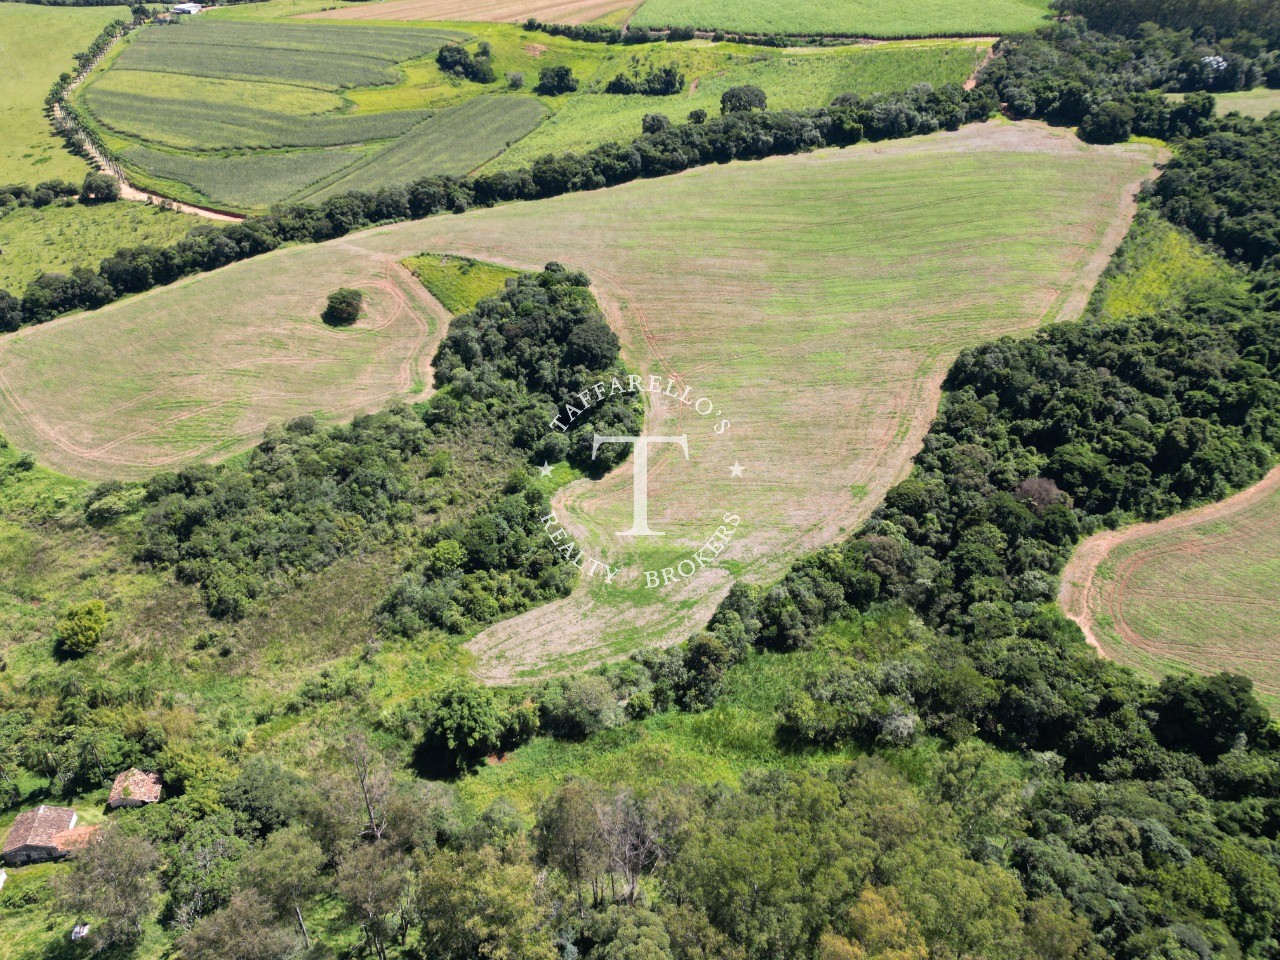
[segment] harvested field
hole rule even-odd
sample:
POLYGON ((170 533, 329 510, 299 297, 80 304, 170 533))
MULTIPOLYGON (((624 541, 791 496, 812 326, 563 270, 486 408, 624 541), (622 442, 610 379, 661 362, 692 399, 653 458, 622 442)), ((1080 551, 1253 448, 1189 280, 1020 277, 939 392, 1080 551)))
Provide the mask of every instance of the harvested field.
POLYGON ((1099 534, 1081 544, 1063 574, 1059 603, 1082 628, 1092 644, 1103 654, 1152 675, 1190 671, 1206 673, 1228 670, 1251 676, 1263 698, 1273 710, 1280 706, 1280 491, 1280 467, 1259 484, 1227 500, 1162 521, 1099 534))
POLYGON ((348 5, 311 15, 320 18, 342 20, 361 20, 523 22, 531 17, 550 23, 585 23, 625 9, 631 4, 624 0, 498 0, 387 0, 387 2, 348 5))
POLYGON ((272 254, 252 261, 253 270, 239 273, 237 297, 207 297, 198 278, 88 314, 74 315, 0 338, 0 405, 5 409, 3 434, 18 447, 37 450, 42 463, 84 478, 137 477, 182 463, 222 458, 256 443, 266 426, 313 412, 341 419, 387 406, 394 399, 421 395, 430 381, 429 363, 442 328, 437 308, 407 271, 397 265, 349 251, 344 263, 308 268, 302 265, 323 248, 297 249, 299 274, 282 278, 274 268, 272 254), (353 328, 333 329, 319 320, 326 294, 339 286, 356 286, 366 293, 366 315, 353 328))
MULTIPOLYGON (((580 481, 560 490, 555 508, 584 551, 626 571, 612 586, 588 579, 572 597, 495 626, 471 643, 491 679, 573 668, 687 636, 719 600, 734 574, 762 580, 803 550, 834 540, 861 521, 906 469, 934 412, 942 375, 964 346, 1077 313, 1126 226, 1137 184, 1150 173, 1155 151, 1151 146, 1086 147, 1066 131, 1029 123, 993 123, 923 138, 701 169, 599 191, 379 228, 324 245, 276 252, 119 305, 110 312, 68 320, 25 335, 33 344, 44 336, 75 340, 109 319, 118 331, 110 356, 131 356, 130 338, 170 336, 165 352, 197 362, 188 342, 171 334, 194 309, 253 320, 256 329, 287 328, 303 291, 317 299, 335 286, 375 280, 403 258, 432 250, 527 269, 555 260, 585 271, 624 345, 624 358, 634 371, 668 377, 711 401, 733 428, 713 437, 704 418, 670 399, 652 403, 646 433, 690 436, 688 462, 672 446, 654 449, 649 480, 650 520, 664 538, 618 538, 631 521, 630 464, 598 483, 580 481), (647 590, 642 570, 673 565, 712 535, 729 510, 742 517, 738 533, 715 567, 663 590, 647 590)), ((13 350, 0 357, 0 375, 21 387, 0 405, 0 431, 46 460, 83 473, 128 472, 217 452, 190 449, 117 413, 82 425, 89 410, 110 409, 154 387, 92 370, 87 351, 54 376, 13 350), (85 459, 66 441, 74 423, 78 448, 114 452, 114 467, 85 459), (90 374, 73 398, 65 397, 66 371, 84 365, 90 374), (40 431, 28 422, 32 410, 41 411, 40 431)), ((199 364, 216 366, 217 351, 200 350, 199 364)), ((311 407, 330 404, 328 392, 316 391, 311 407)), ((45 357, 76 345, 50 343, 45 357)), ((252 434, 246 430, 226 447, 242 446, 252 434)))

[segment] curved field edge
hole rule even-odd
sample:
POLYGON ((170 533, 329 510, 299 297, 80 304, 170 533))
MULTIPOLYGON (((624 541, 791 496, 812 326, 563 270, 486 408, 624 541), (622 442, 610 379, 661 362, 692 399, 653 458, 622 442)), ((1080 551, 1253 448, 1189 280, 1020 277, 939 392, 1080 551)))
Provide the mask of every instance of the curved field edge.
POLYGON ((1058 601, 1064 612, 1080 626, 1090 644, 1102 655, 1134 667, 1149 675, 1236 670, 1253 678, 1262 697, 1273 707, 1280 703, 1280 599, 1275 590, 1280 562, 1280 470, 1278 466, 1257 484, 1225 500, 1155 522, 1099 533, 1080 544, 1062 574, 1058 601))
MULTIPOLYGON (((448 316, 405 269, 392 262, 371 267, 355 258, 347 265, 283 276, 274 267, 279 252, 255 259, 235 275, 237 297, 205 297, 200 276, 176 283, 162 296, 144 294, 91 313, 73 315, 0 338, 0 430, 16 447, 35 451, 41 462, 70 476, 87 479, 137 478, 185 463, 222 459, 255 445, 267 426, 310 413, 337 420, 384 408, 396 400, 423 397, 431 381, 430 363, 448 316), (356 286, 366 293, 366 316, 352 328, 333 329, 319 320, 327 293, 340 286, 356 286)), ((297 248, 303 263, 317 248, 297 248)))
MULTIPOLYGON (((629 526, 630 483, 622 475, 567 487, 556 504, 576 539, 612 564, 629 568, 618 590, 585 583, 572 597, 496 627, 472 643, 490 680, 565 670, 684 638, 704 618, 734 576, 767 577, 797 554, 836 539, 863 519, 906 468, 935 409, 943 373, 960 348, 1075 313, 1125 230, 1133 191, 1152 166, 1151 147, 1087 148, 1068 133, 1033 124, 994 123, 918 139, 707 168, 606 190, 377 228, 318 246, 283 250, 115 305, 114 324, 129 331, 110 351, 164 359, 153 339, 190 318, 193 304, 203 304, 203 318, 252 316, 263 331, 295 322, 298 296, 320 300, 328 289, 385 276, 406 257, 432 250, 529 270, 554 259, 587 272, 634 371, 671 377, 715 399, 735 425, 716 445, 702 430, 688 467, 661 453, 653 459, 651 516, 667 535, 659 549, 620 548, 612 532, 629 526), (743 535, 717 566, 664 592, 645 591, 645 564, 669 564, 711 534, 730 508, 743 515, 743 535), (748 468, 741 479, 728 474, 735 459, 748 468)), ((53 465, 82 476, 125 475, 223 454, 252 444, 265 420, 318 409, 338 415, 334 391, 322 389, 224 426, 224 447, 196 451, 163 425, 111 412, 146 399, 145 384, 95 368, 70 397, 47 368, 14 393, 13 354, 0 358, 11 393, 0 401, 0 431, 53 465), (86 459, 76 445, 114 457, 86 459)), ((94 337, 109 311, 62 320, 29 337, 94 337)), ((676 405, 650 409, 649 432, 693 432, 698 423, 676 405)), ((195 380, 192 398, 212 403, 219 391, 195 380)))

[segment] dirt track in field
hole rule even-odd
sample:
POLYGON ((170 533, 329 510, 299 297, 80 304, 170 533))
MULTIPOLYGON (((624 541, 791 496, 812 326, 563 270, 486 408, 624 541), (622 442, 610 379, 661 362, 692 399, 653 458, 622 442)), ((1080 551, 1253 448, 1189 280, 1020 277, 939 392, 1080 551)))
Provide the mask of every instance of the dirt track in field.
MULTIPOLYGON (((1131 623, 1132 612, 1127 605, 1131 601, 1191 603, 1208 611, 1238 607, 1271 621, 1280 617, 1280 592, 1272 596, 1249 596, 1246 592, 1217 589, 1208 584, 1172 584, 1165 590, 1140 586, 1152 580, 1153 572, 1176 569, 1180 560, 1189 562, 1230 547, 1243 547, 1276 537, 1280 517, 1260 509, 1267 499, 1280 490, 1280 466, 1257 484, 1224 501, 1181 513, 1156 523, 1145 523, 1097 534, 1079 545, 1062 574, 1058 601, 1065 613, 1080 626, 1089 644, 1104 658, 1133 659, 1129 650, 1109 648, 1099 635, 1098 624, 1104 617, 1127 648, 1160 659, 1172 659, 1208 671, 1235 667, 1246 673, 1258 665, 1275 670, 1276 651, 1249 651, 1229 636, 1208 637, 1192 651, 1158 637, 1147 636, 1131 623), (1141 544, 1137 550, 1124 554, 1106 579, 1098 573, 1121 548, 1131 544, 1141 544), (1222 532, 1208 531, 1209 525, 1226 524, 1222 532), (1193 538, 1182 535, 1204 531, 1193 538)), ((1258 685, 1266 692, 1280 695, 1280 688, 1263 680, 1258 685)))
POLYGON ((630 6, 625 0, 523 0, 387 0, 371 2, 343 5, 337 9, 307 15, 307 18, 372 21, 379 20, 428 21, 522 22, 533 16, 546 23, 582 24, 630 6))

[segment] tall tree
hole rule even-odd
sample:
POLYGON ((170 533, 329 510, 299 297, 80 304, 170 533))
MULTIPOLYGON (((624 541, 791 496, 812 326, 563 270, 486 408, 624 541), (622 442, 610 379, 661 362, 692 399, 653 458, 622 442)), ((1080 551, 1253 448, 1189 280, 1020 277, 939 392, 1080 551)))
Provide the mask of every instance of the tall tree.
POLYGON ((154 873, 159 858, 154 846, 144 838, 127 835, 113 824, 99 830, 74 860, 71 870, 61 879, 58 888, 61 909, 90 925, 89 941, 95 953, 114 947, 125 947, 136 943, 142 936, 144 920, 153 914, 159 886, 154 873))

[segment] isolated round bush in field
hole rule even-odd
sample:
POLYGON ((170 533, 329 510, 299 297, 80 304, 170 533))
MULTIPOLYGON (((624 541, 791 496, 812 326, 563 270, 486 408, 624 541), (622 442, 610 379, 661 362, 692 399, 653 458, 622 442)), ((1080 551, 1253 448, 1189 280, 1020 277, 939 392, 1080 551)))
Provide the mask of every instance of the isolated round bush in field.
POLYGON ((72 605, 58 622, 56 637, 59 648, 67 654, 81 656, 97 647, 108 622, 108 617, 104 603, 100 600, 94 599, 81 604, 72 605))
POLYGON ((730 88, 722 94, 721 105, 723 114, 748 111, 755 109, 765 110, 767 106, 767 98, 765 92, 759 87, 752 85, 744 85, 730 88))
POLYGON ((363 295, 361 291, 349 288, 339 288, 328 296, 327 306, 322 316, 324 321, 328 324, 336 326, 347 326, 355 323, 361 313, 363 305, 363 295))

